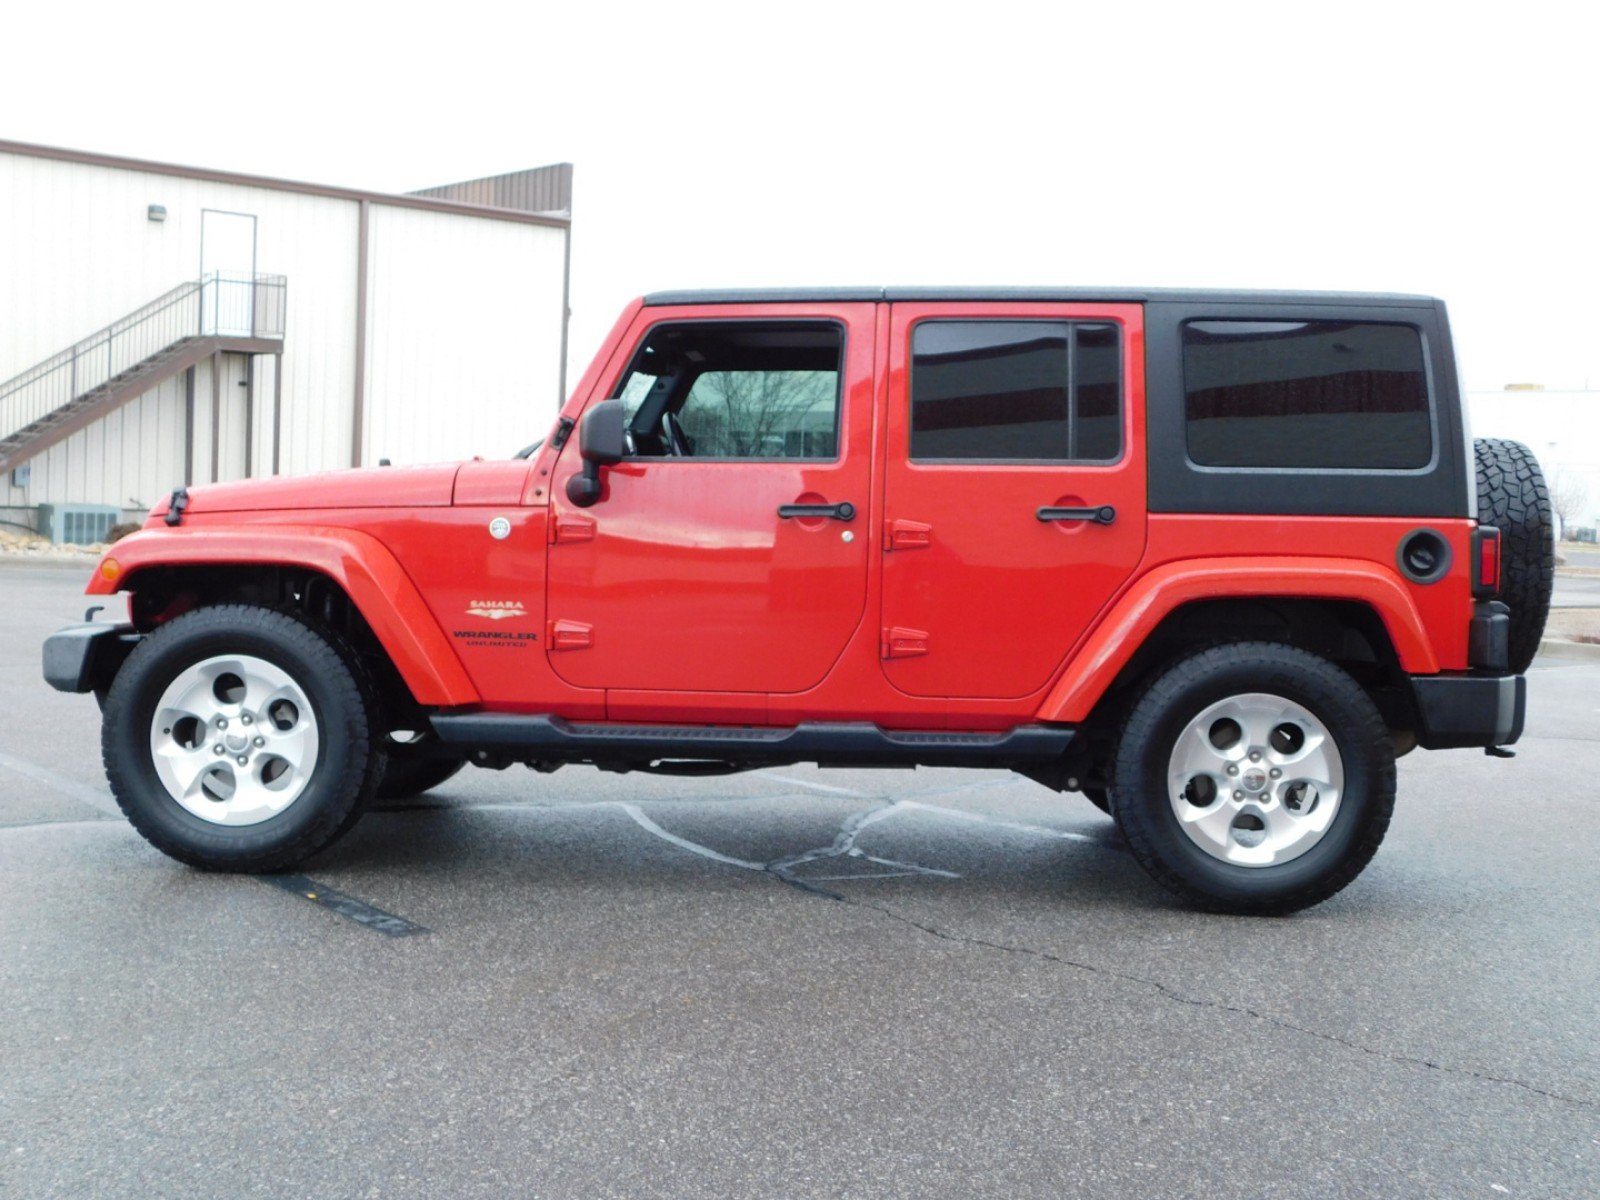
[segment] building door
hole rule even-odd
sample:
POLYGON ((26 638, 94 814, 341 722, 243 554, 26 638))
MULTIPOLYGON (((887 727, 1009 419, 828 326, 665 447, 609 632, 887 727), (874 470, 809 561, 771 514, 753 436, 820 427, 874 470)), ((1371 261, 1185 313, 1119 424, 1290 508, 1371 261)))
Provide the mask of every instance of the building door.
POLYGON ((201 250, 202 306, 202 332, 221 336, 250 337, 254 335, 254 279, 256 267, 256 216, 208 209, 202 212, 201 250))
POLYGON ((882 661, 891 684, 911 695, 1019 699, 1044 687, 1066 655, 1132 573, 1144 549, 1146 525, 1142 311, 1138 305, 994 304, 977 305, 895 304, 892 311, 886 483, 882 661))
POLYGON ((635 691, 757 693, 802 691, 822 681, 866 616, 875 317, 872 304, 819 305, 778 322, 711 308, 646 309, 632 333, 632 350, 607 393, 621 398, 628 412, 633 456, 605 470, 602 498, 588 508, 569 501, 565 482, 581 467, 578 432, 566 444, 552 476, 552 539, 548 554, 548 656, 555 672, 577 686, 635 691))
POLYGON ((221 354, 213 363, 220 367, 218 383, 215 440, 216 454, 216 478, 220 480, 236 480, 246 478, 251 474, 250 453, 252 446, 252 398, 249 391, 250 373, 250 357, 242 354, 221 354))

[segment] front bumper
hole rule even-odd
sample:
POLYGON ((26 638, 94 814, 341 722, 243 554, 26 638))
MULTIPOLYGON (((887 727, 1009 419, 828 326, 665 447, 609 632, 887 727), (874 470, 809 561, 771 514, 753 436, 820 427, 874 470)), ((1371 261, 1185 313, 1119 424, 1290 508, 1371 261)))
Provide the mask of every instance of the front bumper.
POLYGON ((109 624, 89 622, 68 626, 47 638, 43 645, 42 662, 44 679, 53 687, 62 692, 83 693, 106 688, 141 637, 131 624, 109 624))
POLYGON ((1435 675, 1410 677, 1419 722, 1418 743, 1424 749, 1506 746, 1517 742, 1523 731, 1526 702, 1526 676, 1435 675))

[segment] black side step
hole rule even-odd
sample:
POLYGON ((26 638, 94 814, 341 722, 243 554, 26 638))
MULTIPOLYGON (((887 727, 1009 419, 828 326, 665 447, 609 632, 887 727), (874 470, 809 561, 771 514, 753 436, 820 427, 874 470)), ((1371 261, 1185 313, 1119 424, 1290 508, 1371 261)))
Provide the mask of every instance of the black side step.
POLYGON ((998 733, 886 730, 872 723, 808 722, 792 727, 676 726, 571 722, 549 715, 466 714, 432 716, 432 726, 442 742, 469 750, 485 750, 519 759, 602 762, 648 762, 658 760, 712 760, 764 766, 805 762, 845 766, 939 766, 1012 767, 1058 761, 1074 739, 1073 727, 1029 725, 998 733))

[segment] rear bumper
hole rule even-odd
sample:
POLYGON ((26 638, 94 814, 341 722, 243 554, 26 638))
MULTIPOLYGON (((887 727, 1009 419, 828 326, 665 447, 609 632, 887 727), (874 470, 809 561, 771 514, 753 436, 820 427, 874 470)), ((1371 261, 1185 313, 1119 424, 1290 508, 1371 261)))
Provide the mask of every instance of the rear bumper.
POLYGON ((1526 701, 1526 678, 1522 676, 1439 675, 1410 677, 1421 728, 1417 732, 1418 744, 1425 749, 1504 746, 1517 742, 1523 730, 1526 701))
POLYGON ((124 660, 142 636, 129 624, 112 625, 92 622, 68 626, 47 638, 43 645, 42 662, 44 679, 53 687, 62 692, 83 693, 107 687, 124 660))

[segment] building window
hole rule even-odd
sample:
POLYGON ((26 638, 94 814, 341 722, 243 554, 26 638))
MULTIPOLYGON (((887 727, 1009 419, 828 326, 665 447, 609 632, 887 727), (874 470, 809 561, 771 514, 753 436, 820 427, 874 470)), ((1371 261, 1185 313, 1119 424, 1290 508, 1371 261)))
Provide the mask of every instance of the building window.
POLYGON ((1110 462, 1121 456, 1122 376, 1119 326, 1103 322, 1027 321, 932 321, 917 323, 912 334, 911 406, 911 459, 918 461, 1001 461, 1110 462))
POLYGON ((1418 330, 1408 325, 1358 322, 1199 320, 1184 323, 1182 331, 1188 453, 1195 464, 1217 467, 1399 470, 1425 468, 1433 459, 1432 424, 1422 343, 1418 330))

